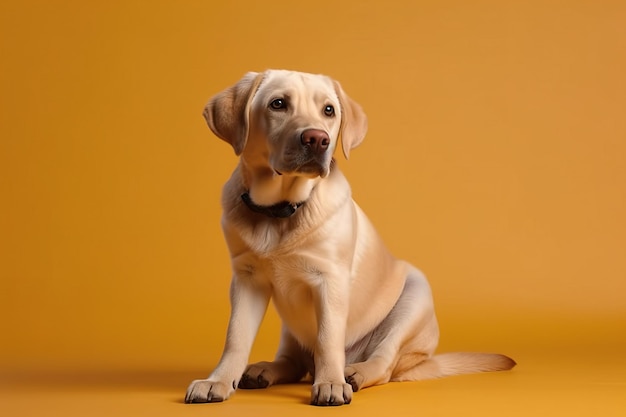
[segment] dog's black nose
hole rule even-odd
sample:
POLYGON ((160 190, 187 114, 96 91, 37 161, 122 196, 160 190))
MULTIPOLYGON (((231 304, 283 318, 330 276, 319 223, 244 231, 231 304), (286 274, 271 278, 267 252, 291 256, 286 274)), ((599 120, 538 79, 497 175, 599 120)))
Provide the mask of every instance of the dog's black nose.
POLYGON ((330 139, 328 135, 325 131, 317 129, 306 129, 301 135, 301 142, 304 146, 308 147, 312 150, 317 153, 321 153, 325 152, 328 148, 330 144, 330 139))

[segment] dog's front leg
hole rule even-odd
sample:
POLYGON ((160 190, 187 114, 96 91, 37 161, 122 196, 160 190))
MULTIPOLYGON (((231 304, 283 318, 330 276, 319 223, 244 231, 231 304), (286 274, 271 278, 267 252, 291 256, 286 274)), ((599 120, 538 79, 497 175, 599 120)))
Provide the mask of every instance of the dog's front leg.
POLYGON ((236 275, 232 279, 230 294, 232 308, 225 346, 222 356, 217 366, 208 378, 193 381, 188 388, 185 399, 186 403, 220 402, 229 398, 235 390, 245 369, 253 342, 268 305, 271 294, 270 289, 259 285, 249 277, 241 278, 236 275))
POLYGON ((352 398, 352 386, 346 383, 344 374, 345 360, 345 339, 348 309, 346 298, 348 291, 340 285, 341 281, 330 278, 319 285, 316 300, 316 310, 318 322, 318 332, 314 355, 315 373, 311 396, 311 404, 321 406, 336 406, 350 403, 352 398))

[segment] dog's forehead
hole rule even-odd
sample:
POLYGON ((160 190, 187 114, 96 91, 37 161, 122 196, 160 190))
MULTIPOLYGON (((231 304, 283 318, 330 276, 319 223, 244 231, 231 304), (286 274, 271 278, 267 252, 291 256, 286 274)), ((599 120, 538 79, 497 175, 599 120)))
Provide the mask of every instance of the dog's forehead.
POLYGON ((305 95, 311 95, 317 98, 336 97, 333 82, 329 77, 322 75, 282 70, 268 70, 264 78, 259 87, 258 92, 264 94, 271 94, 275 92, 290 94, 288 93, 297 91, 305 95))

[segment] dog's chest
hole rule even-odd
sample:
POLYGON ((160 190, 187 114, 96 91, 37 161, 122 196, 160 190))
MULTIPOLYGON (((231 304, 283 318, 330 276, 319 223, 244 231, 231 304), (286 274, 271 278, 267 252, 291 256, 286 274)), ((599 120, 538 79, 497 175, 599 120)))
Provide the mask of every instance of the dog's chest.
POLYGON ((319 285, 321 276, 317 275, 314 268, 304 259, 292 259, 287 262, 277 262, 270 278, 272 285, 272 296, 273 302, 282 320, 302 345, 312 347, 315 343, 317 332, 317 318, 315 312, 315 287, 319 285))
POLYGON ((239 228, 239 235, 247 247, 258 257, 266 259, 274 259, 288 253, 292 253, 297 247, 302 245, 310 233, 301 223, 296 220, 286 219, 264 219, 260 221, 246 223, 239 228))
POLYGON ((273 255, 289 240, 289 236, 279 228, 267 221, 263 221, 253 224, 251 224, 242 230, 241 236, 245 242, 256 255, 263 258, 271 257, 273 255))
POLYGON ((271 286, 272 300, 283 322, 304 347, 315 343, 317 331, 317 321, 315 310, 316 289, 324 278, 315 263, 315 259, 311 259, 305 254, 296 252, 267 258, 260 258, 250 253, 246 256, 239 257, 236 266, 238 274, 258 282, 261 286, 271 286))

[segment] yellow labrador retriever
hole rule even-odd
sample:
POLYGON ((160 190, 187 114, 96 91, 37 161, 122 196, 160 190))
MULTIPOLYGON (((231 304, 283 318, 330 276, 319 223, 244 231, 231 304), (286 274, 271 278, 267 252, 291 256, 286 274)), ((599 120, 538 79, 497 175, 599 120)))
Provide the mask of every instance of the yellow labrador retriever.
POLYGON ((236 388, 265 388, 274 384, 296 382, 310 372, 313 378, 311 404, 324 406, 350 404, 353 391, 391 381, 411 381, 465 373, 511 369, 516 363, 505 355, 474 353, 434 354, 439 335, 429 283, 417 268, 392 256, 363 212, 352 199, 349 184, 332 158, 339 141, 345 157, 364 140, 368 120, 359 105, 346 95, 339 84, 326 76, 279 70, 270 70, 262 73, 249 73, 236 84, 215 96, 203 112, 211 131, 232 146, 241 160, 223 189, 223 231, 230 252, 233 272, 230 295, 232 309, 223 356, 209 378, 192 381, 184 398, 187 403, 219 402, 228 399, 236 388), (280 345, 274 361, 247 365, 250 349, 271 297, 283 322, 280 345))

